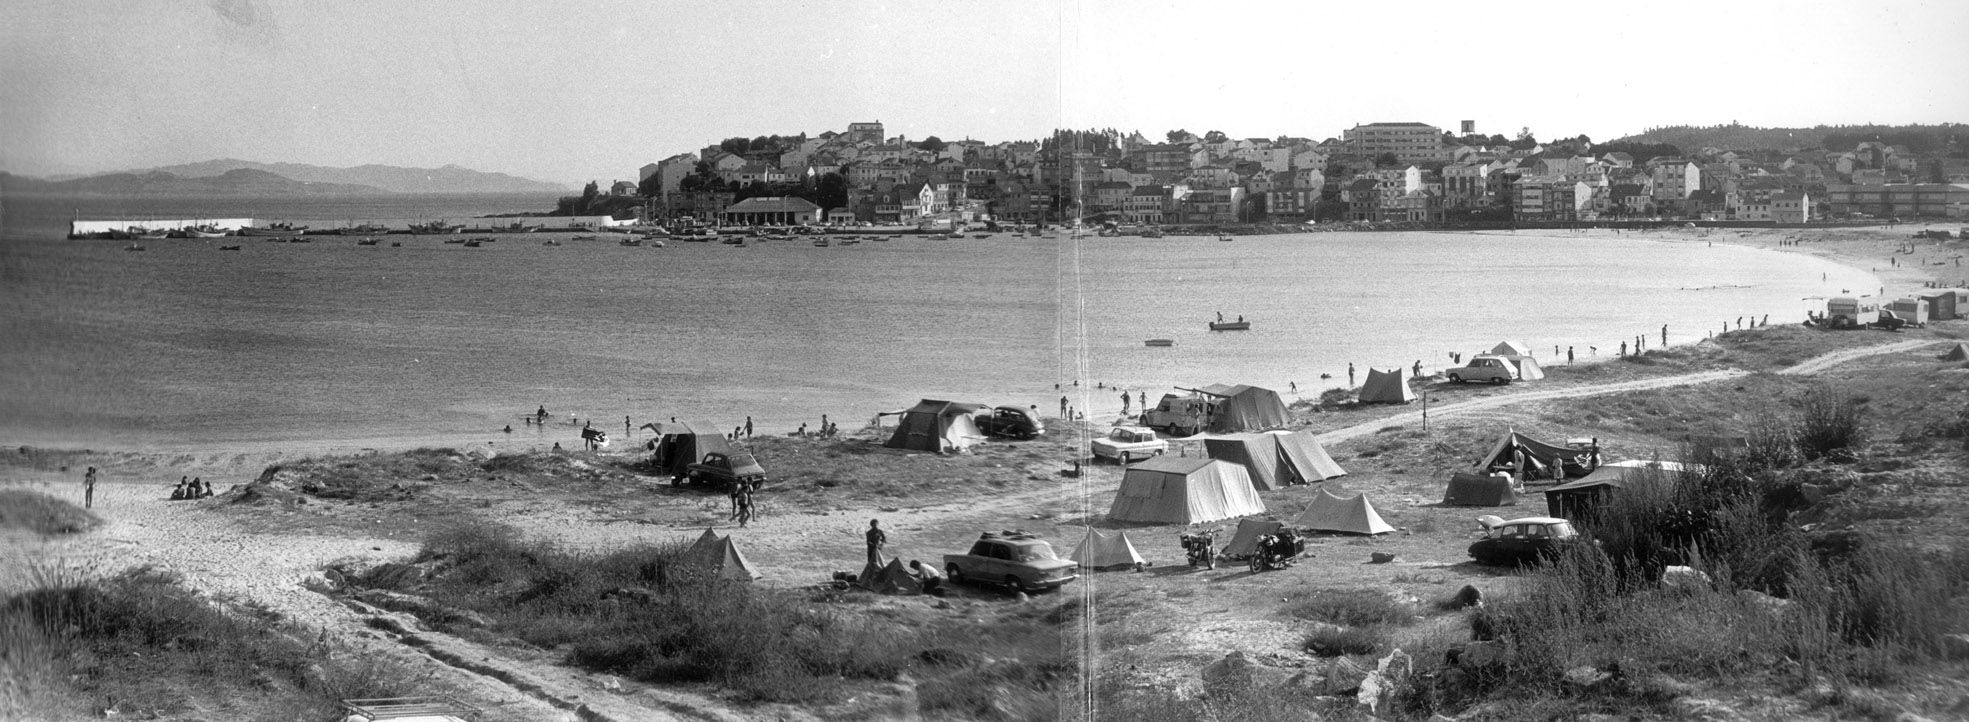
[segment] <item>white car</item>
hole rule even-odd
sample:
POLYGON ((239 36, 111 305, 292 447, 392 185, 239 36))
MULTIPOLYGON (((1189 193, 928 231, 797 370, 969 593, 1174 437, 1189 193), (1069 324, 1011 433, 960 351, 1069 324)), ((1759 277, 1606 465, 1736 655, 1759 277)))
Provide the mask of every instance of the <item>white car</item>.
POLYGON ((1167 451, 1167 442, 1158 437, 1152 429, 1141 427, 1117 427, 1112 430, 1108 436, 1091 442, 1092 452, 1097 459, 1104 458, 1123 464, 1159 455, 1167 451))

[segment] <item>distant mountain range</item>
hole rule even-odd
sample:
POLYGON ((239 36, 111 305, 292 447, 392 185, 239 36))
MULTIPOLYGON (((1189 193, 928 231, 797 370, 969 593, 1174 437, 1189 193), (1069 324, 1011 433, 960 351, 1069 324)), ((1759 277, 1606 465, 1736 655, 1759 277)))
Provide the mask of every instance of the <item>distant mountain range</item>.
MULTIPOLYGON (((246 186, 239 193, 313 194, 412 193, 564 193, 572 190, 566 186, 503 174, 475 171, 450 164, 436 169, 373 165, 339 168, 293 163, 265 163, 232 159, 216 160, 89 176, 67 176, 38 182, 49 184, 55 192, 147 193, 198 192, 225 193, 232 184, 246 186), (288 188, 271 182, 269 177, 297 185, 288 188), (252 171, 255 175, 232 176, 240 170, 252 171), (202 188, 197 181, 211 181, 211 189, 202 188)), ((15 176, 14 181, 31 180, 15 176)))
POLYGON ((1939 153, 1956 152, 1969 142, 1969 128, 1961 124, 1866 125, 1816 126, 1808 128, 1767 128, 1734 124, 1703 126, 1672 126, 1653 128, 1641 133, 1620 138, 1615 142, 1665 143, 1674 145, 1689 153, 1708 147, 1726 150, 1766 150, 1789 151, 1818 148, 1840 151, 1851 150, 1857 142, 1874 141, 1907 146, 1918 153, 1939 153))
POLYGON ((115 173, 58 181, 49 181, 0 173, 0 192, 29 193, 33 192, 90 195, 375 195, 388 192, 370 185, 297 181, 274 173, 250 169, 236 169, 205 177, 187 177, 167 172, 115 173))

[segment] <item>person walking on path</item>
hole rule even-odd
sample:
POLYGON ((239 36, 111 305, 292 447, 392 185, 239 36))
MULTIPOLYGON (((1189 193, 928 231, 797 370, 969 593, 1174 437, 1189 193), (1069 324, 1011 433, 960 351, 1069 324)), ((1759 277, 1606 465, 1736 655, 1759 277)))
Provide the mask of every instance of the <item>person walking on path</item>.
POLYGON ((741 528, 746 527, 749 521, 753 516, 753 503, 750 485, 744 482, 738 482, 733 495, 736 509, 735 514, 741 528))
POLYGON ((86 472, 84 481, 85 493, 85 509, 92 508, 94 492, 97 480, 97 467, 89 466, 86 472))
POLYGON ((744 426, 744 433, 746 438, 751 438, 754 433, 754 426, 752 417, 748 416, 747 415, 744 426))
POLYGON ((879 528, 879 519, 871 519, 869 529, 865 534, 867 549, 867 560, 869 565, 880 565, 879 551, 886 545, 886 534, 879 528))

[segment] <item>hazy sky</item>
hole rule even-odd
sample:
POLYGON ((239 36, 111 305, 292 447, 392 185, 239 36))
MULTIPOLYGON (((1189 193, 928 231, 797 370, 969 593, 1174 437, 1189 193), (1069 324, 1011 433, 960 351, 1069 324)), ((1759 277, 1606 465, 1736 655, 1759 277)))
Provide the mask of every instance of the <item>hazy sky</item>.
POLYGON ((224 157, 332 165, 462 166, 568 183, 629 178, 639 165, 732 136, 843 130, 850 121, 881 120, 891 134, 1001 140, 1039 137, 1054 127, 1114 127, 1158 137, 1167 129, 1222 130, 1234 136, 1334 136, 1356 123, 1396 120, 1450 127, 1471 118, 1482 132, 1613 138, 1659 125, 1969 122, 1969 1, 1901 0, 1751 2, 1662 0, 1620 3, 1634 11, 1599 10, 1613 3, 1477 2, 633 2, 174 0, 6 0, 0 31, 0 170, 36 175, 138 168, 224 157))

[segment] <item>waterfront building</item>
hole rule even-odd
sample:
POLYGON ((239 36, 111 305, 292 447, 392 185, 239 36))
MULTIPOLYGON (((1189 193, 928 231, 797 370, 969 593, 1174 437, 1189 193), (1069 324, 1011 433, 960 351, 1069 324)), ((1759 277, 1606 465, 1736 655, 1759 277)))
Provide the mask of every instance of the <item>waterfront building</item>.
POLYGON ((819 207, 804 199, 793 197, 756 197, 743 200, 724 209, 720 219, 724 225, 746 226, 757 225, 801 225, 814 223, 819 217, 819 207))

